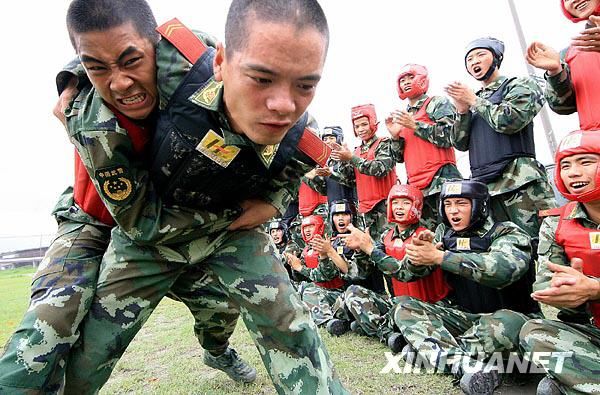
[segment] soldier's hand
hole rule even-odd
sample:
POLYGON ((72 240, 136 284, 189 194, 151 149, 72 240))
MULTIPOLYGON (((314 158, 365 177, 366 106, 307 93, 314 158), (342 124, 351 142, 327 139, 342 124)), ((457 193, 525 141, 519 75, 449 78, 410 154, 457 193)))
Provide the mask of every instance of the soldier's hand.
POLYGON ((398 139, 402 126, 399 122, 399 119, 401 112, 400 110, 393 110, 385 119, 385 123, 388 130, 390 134, 394 139, 398 139))
POLYGON ((571 45, 580 50, 585 51, 591 51, 600 52, 600 16, 590 16, 589 21, 596 25, 595 27, 588 28, 584 30, 578 35, 573 38, 571 45))
POLYGON ((549 262, 547 266, 553 273, 549 288, 532 293, 532 298, 538 302, 547 304, 556 307, 575 308, 591 300, 597 300, 600 296, 600 282, 596 279, 590 278, 583 274, 583 260, 574 257, 571 261, 571 266, 567 266, 555 264, 549 262))
POLYGON ((461 100, 461 95, 460 97, 458 88, 459 88, 461 84, 460 82, 453 82, 444 88, 444 90, 451 99, 456 109, 459 114, 466 114, 470 108, 469 104, 461 100))
POLYGON ((432 231, 427 229, 427 230, 422 231, 418 236, 417 239, 421 241, 426 242, 432 243, 435 237, 435 235, 432 231))
POLYGON ((300 271, 302 268, 302 264, 300 259, 292 254, 288 253, 284 253, 285 256, 291 268, 296 271, 300 271))
POLYGON ((331 156, 329 156, 335 160, 342 161, 346 162, 351 160, 353 155, 352 154, 347 145, 347 144, 343 143, 345 144, 338 149, 336 149, 332 150, 331 156))
POLYGON ((60 95, 56 104, 53 109, 53 114, 66 128, 66 119, 64 113, 69 104, 78 93, 77 84, 77 77, 72 77, 65 88, 60 95))
POLYGON ((444 251, 439 250, 434 244, 429 241, 419 240, 419 238, 413 238, 411 243, 406 244, 406 255, 412 264, 418 266, 432 266, 441 264, 443 259, 444 251))
MULTIPOLYGON (((462 106, 466 105, 470 107, 476 104, 477 97, 471 88, 464 84, 460 82, 456 81, 449 84, 445 89, 449 96, 457 103, 462 106)), ((458 111, 458 105, 457 108, 458 111)))
POLYGON ((313 239, 310 242, 310 244, 314 250, 318 252, 320 256, 327 256, 327 255, 332 248, 331 243, 330 245, 329 239, 325 239, 320 235, 315 235, 313 239))
POLYGON ((353 225, 349 223, 348 230, 351 232, 348 234, 339 234, 338 237, 343 238, 347 247, 354 250, 361 250, 369 255, 371 254, 374 248, 373 242, 368 230, 364 232, 357 228, 353 225))
POLYGON ((266 222, 271 218, 277 215, 278 212, 276 208, 267 202, 257 199, 249 199, 239 203, 243 210, 242 214, 233 223, 229 225, 228 230, 246 230, 254 228, 266 222))
POLYGON ((327 177, 331 176, 332 172, 330 168, 328 167, 317 167, 315 170, 316 175, 322 177, 327 177))
POLYGON ((399 116, 398 121, 401 125, 409 129, 414 130, 417 128, 417 125, 413 115, 412 114, 407 112, 408 111, 402 111, 399 116))
POLYGON ((555 75, 561 72, 562 68, 560 61, 560 54, 553 49, 539 42, 533 42, 528 46, 525 56, 526 61, 534 67, 547 71, 550 76, 555 75))

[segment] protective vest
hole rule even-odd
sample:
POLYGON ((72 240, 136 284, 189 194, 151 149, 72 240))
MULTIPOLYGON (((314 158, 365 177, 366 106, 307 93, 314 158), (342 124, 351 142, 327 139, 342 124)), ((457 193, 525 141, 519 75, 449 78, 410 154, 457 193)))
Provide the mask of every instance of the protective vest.
MULTIPOLYGON (((540 306, 530 296, 535 278, 534 260, 532 259, 527 273, 517 281, 510 285, 501 289, 497 289, 483 285, 472 280, 450 272, 446 272, 448 282, 454 290, 453 298, 457 305, 469 312, 478 314, 494 312, 501 309, 508 309, 526 314, 540 312, 540 306)), ((451 228, 443 237, 444 250, 460 253, 469 252, 487 252, 493 242, 491 236, 498 225, 494 225, 483 237, 458 237, 451 228)))
MULTIPOLYGON (((319 264, 319 253, 313 249, 306 246, 302 253, 305 263, 308 268, 313 269, 317 268, 319 264)), ((338 289, 343 287, 345 283, 339 276, 331 280, 323 282, 313 282, 318 286, 325 288, 332 289, 338 289)))
POLYGON ((313 214, 314 210, 321 204, 327 204, 327 196, 322 195, 310 187, 305 183, 301 182, 299 190, 299 198, 298 196, 299 210, 300 214, 305 217, 313 214))
MULTIPOLYGON (((356 188, 347 186, 336 181, 330 177, 325 177, 326 186, 327 192, 327 198, 328 202, 332 202, 338 200, 346 200, 350 202, 357 202, 356 188)), ((334 165, 334 171, 335 169, 336 165, 334 165)))
MULTIPOLYGON (((438 266, 430 275, 410 282, 402 282, 392 277, 393 296, 409 296, 414 297, 426 302, 434 303, 443 299, 449 294, 450 289, 444 277, 443 271, 438 266)), ((394 228, 390 229, 384 237, 384 242, 386 254, 398 259, 404 258, 406 244, 411 242, 412 238, 427 229, 423 227, 419 227, 415 231, 407 240, 403 241, 399 238, 393 238, 394 228)))
MULTIPOLYGON (((588 276, 596 277, 600 277, 600 231, 583 226, 577 219, 571 219, 565 218, 576 208, 577 202, 570 202, 562 208, 559 223, 556 230, 555 237, 556 242, 564 248, 567 257, 569 261, 575 257, 579 258, 583 260, 583 273, 588 276)), ((588 302, 589 309, 594 319, 594 324, 600 328, 600 302, 588 302)))
MULTIPOLYGON (((355 168, 355 173, 357 192, 359 203, 358 211, 363 214, 370 211, 382 200, 386 199, 391 187, 396 183, 397 179, 395 169, 390 170, 385 176, 381 177, 370 176, 361 173, 355 168)), ((375 152, 377 147, 383 140, 383 138, 378 138, 369 148, 366 152, 361 152, 361 146, 356 148, 354 154, 362 159, 366 159, 371 161, 375 159, 375 152)))
POLYGON ((261 198, 266 192, 273 191, 270 181, 281 173, 292 157, 314 166, 314 157, 305 155, 300 149, 304 142, 314 137, 321 145, 326 146, 317 136, 305 129, 308 117, 306 112, 277 146, 262 146, 259 154, 252 144, 240 146, 226 145, 222 133, 218 113, 201 106, 215 106, 221 85, 212 79, 215 49, 207 47, 187 29, 172 29, 167 25, 160 26, 158 31, 189 59, 189 48, 198 49, 193 66, 172 96, 166 108, 160 112, 152 145, 153 162, 150 170, 155 186, 166 203, 202 209, 217 210, 225 208, 237 208, 239 202, 252 198, 261 198), (175 36, 187 33, 182 46, 175 36))
MULTIPOLYGON (((75 178, 73 190, 74 198, 75 203, 84 211, 103 223, 110 226, 115 226, 114 220, 101 199, 88 173, 77 152, 75 152, 75 178)), ((119 112, 115 108, 110 107, 117 119, 120 126, 126 130, 132 142, 134 152, 140 156, 143 152, 146 144, 149 140, 148 131, 131 120, 119 112)))
MULTIPOLYGON (((535 150, 533 130, 533 121, 518 132, 510 135, 497 132, 488 124, 480 114, 473 112, 470 126, 469 149, 469 157, 472 179, 488 184, 501 176, 505 167, 514 159, 520 157, 535 157, 535 150)), ((501 103, 505 93, 505 88, 512 79, 506 79, 488 99, 493 105, 501 103)))
POLYGON ((597 107, 600 103, 600 79, 597 72, 600 67, 600 54, 593 52, 586 52, 570 47, 567 52, 565 60, 569 65, 571 72, 571 79, 573 87, 580 124, 581 130, 592 130, 600 128, 600 114, 597 107))
MULTIPOLYGON (((451 147, 445 148, 439 147, 415 135, 414 130, 403 127, 400 132, 400 136, 405 139, 404 160, 409 184, 414 186, 419 189, 424 189, 429 185, 440 168, 447 164, 456 164, 454 149, 451 147)), ((414 115, 415 121, 419 121, 432 126, 434 123, 427 114, 426 109, 432 98, 427 98, 423 105, 414 115)))

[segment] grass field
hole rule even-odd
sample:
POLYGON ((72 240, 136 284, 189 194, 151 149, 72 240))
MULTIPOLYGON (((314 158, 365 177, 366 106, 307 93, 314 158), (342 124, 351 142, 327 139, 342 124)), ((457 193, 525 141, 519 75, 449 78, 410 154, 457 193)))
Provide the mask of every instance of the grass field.
MULTIPOLYGON (((129 348, 115 369, 111 378, 100 393, 107 394, 275 394, 274 390, 248 332, 240 320, 231 342, 241 355, 258 370, 257 381, 251 385, 239 385, 232 382, 225 374, 207 367, 202 362, 202 351, 193 334, 193 319, 182 304, 166 299, 159 306, 129 348)), ((452 385, 451 377, 440 375, 379 374, 387 362, 384 353, 388 349, 375 340, 351 334, 336 338, 321 330, 322 335, 342 381, 353 394, 460 394, 460 390, 452 385)), ((15 328, 27 306, 32 269, 0 272, 0 343, 4 343, 15 328)), ((514 386, 502 386, 498 394, 515 394, 534 393, 535 386, 520 387, 514 386)))

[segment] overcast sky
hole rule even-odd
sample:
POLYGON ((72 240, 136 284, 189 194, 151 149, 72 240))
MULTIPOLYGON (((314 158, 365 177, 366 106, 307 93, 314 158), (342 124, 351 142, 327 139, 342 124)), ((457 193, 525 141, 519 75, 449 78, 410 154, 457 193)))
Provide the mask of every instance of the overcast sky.
MULTIPOLYGON (((527 71, 506 0, 433 0, 427 1, 345 0, 320 0, 329 21, 331 36, 329 52, 322 80, 310 110, 321 126, 341 124, 349 141, 354 145, 349 115, 352 105, 374 103, 380 120, 392 109, 406 106, 397 96, 395 82, 398 70, 404 63, 421 63, 430 70, 430 94, 443 94, 442 88, 450 81, 460 80, 477 89, 479 85, 464 70, 464 47, 471 39, 490 35, 502 39, 506 45, 505 59, 500 71, 506 75, 526 75, 527 71)), ((69 1, 65 0, 4 1, 0 6, 3 29, 3 60, 0 65, 2 140, 0 147, 0 252, 22 247, 24 236, 53 234, 57 226, 49 214, 62 190, 73 183, 73 149, 61 125, 50 113, 56 100, 55 74, 74 54, 67 35, 64 21, 69 1)), ((583 28, 566 20, 560 11, 558 0, 515 0, 527 42, 539 40, 559 49, 568 45, 570 37, 583 28)), ((223 37, 223 28, 229 1, 149 0, 159 24, 175 16, 188 26, 209 32, 218 37, 223 37)), ((562 117, 551 114, 552 123, 557 139, 578 126, 576 116, 562 117)), ((539 122, 536 129, 536 145, 538 157, 544 164, 552 160, 539 122)), ((464 154, 459 154, 460 170, 468 169, 464 154)))

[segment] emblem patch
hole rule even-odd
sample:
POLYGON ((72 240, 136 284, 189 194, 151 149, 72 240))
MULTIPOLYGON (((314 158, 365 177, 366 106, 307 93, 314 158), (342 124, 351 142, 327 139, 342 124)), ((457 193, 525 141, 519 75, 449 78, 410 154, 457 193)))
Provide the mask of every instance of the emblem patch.
POLYGON ((470 238, 457 238, 457 249, 460 250, 471 250, 470 243, 470 238))
POLYGON ((222 82, 211 80, 208 84, 192 94, 189 99, 192 102, 196 104, 201 105, 208 107, 214 107, 215 101, 222 86, 222 82))
POLYGON ((462 184, 458 183, 452 183, 446 185, 446 193, 449 195, 461 195, 462 193, 462 184))
POLYGON ((590 243, 591 249, 596 250, 600 249, 600 232, 591 232, 589 233, 590 243))
POLYGON ((340 246, 337 246, 337 252, 339 255, 343 255, 344 251, 344 247, 342 245, 338 245, 340 246))
POLYGON ((125 167, 117 166, 116 167, 97 170, 95 176, 101 188, 102 193, 111 203, 121 204, 125 202, 131 195, 133 191, 133 183, 128 171, 125 167))
POLYGON ((279 146, 279 144, 274 144, 276 145, 267 145, 263 147, 260 153, 260 157, 263 162, 266 166, 267 167, 269 167, 273 160, 277 152, 277 150, 279 146))
POLYGON ((226 146, 223 138, 212 130, 209 130, 208 132, 196 147, 196 150, 200 152, 221 166, 225 168, 230 164, 240 151, 240 148, 233 146, 226 146))
POLYGON ((339 213, 345 211, 345 204, 343 203, 338 203, 333 207, 335 207, 334 211, 339 213))

